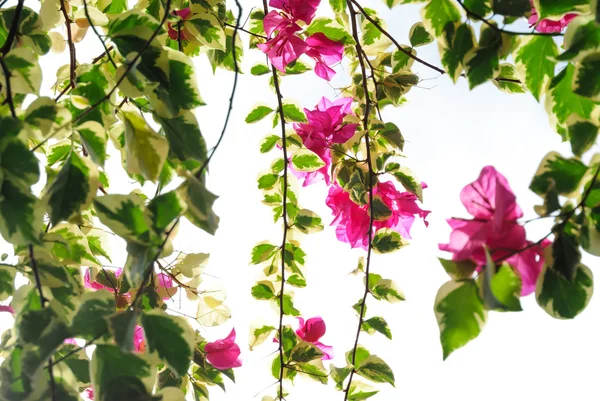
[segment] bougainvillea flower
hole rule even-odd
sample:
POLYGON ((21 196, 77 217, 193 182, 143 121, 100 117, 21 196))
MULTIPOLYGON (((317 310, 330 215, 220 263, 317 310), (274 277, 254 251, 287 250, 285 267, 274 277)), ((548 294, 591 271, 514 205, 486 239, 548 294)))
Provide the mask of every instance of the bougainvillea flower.
POLYGON ((269 5, 272 7, 282 10, 290 16, 293 21, 301 20, 307 24, 311 23, 321 0, 270 0, 269 5))
MULTIPOLYGON (((107 290, 111 292, 115 292, 114 288, 109 286, 105 286, 97 281, 91 281, 91 271, 88 267, 84 275, 84 287, 96 290, 107 290)), ((119 268, 114 271, 115 275, 117 278, 121 276, 123 272, 123 268, 119 268)), ((116 282, 115 285, 116 287, 116 282)))
POLYGON ((315 60, 316 64, 314 70, 317 76, 328 81, 332 79, 336 72, 330 67, 343 59, 344 45, 340 42, 334 41, 330 39, 322 33, 316 33, 306 39, 306 43, 309 48, 306 52, 307 55, 315 60))
POLYGON ((7 312, 13 314, 15 313, 14 309, 9 305, 0 305, 0 312, 7 312))
POLYGON ((578 15, 573 13, 569 13, 564 16, 559 20, 556 21, 548 19, 543 19, 539 21, 539 17, 532 0, 530 0, 532 7, 531 14, 528 20, 531 27, 535 26, 535 30, 539 32, 546 33, 559 33, 578 15))
MULTIPOLYGON (((333 212, 334 218, 332 225, 337 225, 336 232, 338 240, 349 243, 352 248, 361 247, 366 250, 369 244, 368 237, 370 219, 369 212, 370 206, 366 204, 361 206, 353 202, 349 194, 342 189, 336 182, 330 187, 326 202, 333 212)), ((421 209, 417 203, 418 198, 414 194, 398 191, 392 182, 379 182, 373 189, 373 197, 381 200, 392 213, 388 218, 374 221, 373 226, 374 232, 383 228, 388 228, 397 232, 405 238, 410 239, 410 232, 416 216, 422 218, 426 226, 428 226, 426 219, 430 211, 421 209)), ((421 185, 426 189, 426 184, 421 185)))
POLYGON ((317 105, 315 110, 304 109, 308 122, 294 125, 296 132, 302 139, 304 146, 315 153, 322 159, 325 164, 321 169, 313 172, 298 172, 292 168, 292 172, 300 179, 304 179, 303 187, 324 179, 328 186, 330 182, 329 170, 331 163, 331 159, 330 148, 332 144, 339 144, 347 142, 356 132, 357 124, 348 124, 344 123, 344 118, 348 115, 353 114, 351 108, 353 98, 343 98, 337 99, 333 102, 323 97, 317 105))
POLYGON ((461 191, 460 198, 467 211, 475 218, 471 220, 452 218, 447 220, 452 229, 449 244, 439 244, 439 249, 452 253, 454 261, 470 260, 477 264, 479 271, 486 263, 486 246, 494 260, 505 260, 515 268, 522 280, 522 295, 526 295, 532 292, 543 265, 542 249, 547 243, 529 248, 525 251, 515 254, 515 251, 528 247, 532 243, 527 241, 525 228, 516 221, 523 216, 521 208, 517 205, 515 197, 505 177, 492 166, 488 166, 483 168, 477 180, 467 186, 461 191))
POLYGON ((285 72, 285 67, 300 57, 308 48, 306 42, 294 34, 301 28, 294 24, 293 26, 289 26, 279 30, 276 36, 261 44, 256 46, 267 55, 275 68, 282 72, 285 72))
POLYGON ((333 358, 333 347, 325 345, 319 341, 326 331, 326 327, 325 323, 321 317, 314 317, 305 321, 302 317, 298 317, 300 327, 296 330, 296 334, 304 341, 312 343, 324 353, 322 360, 329 360, 333 358))
MULTIPOLYGON (((180 38, 185 40, 189 40, 193 37, 190 32, 183 28, 179 32, 178 26, 173 27, 171 23, 168 23, 168 33, 169 37, 173 40, 177 40, 180 38)), ((184 9, 174 11, 173 14, 179 16, 183 21, 187 20, 191 16, 191 12, 190 8, 182 8, 184 9)))
POLYGON ((241 360, 239 359, 241 351, 239 346, 235 343, 236 335, 235 328, 230 333, 226 338, 212 342, 207 343, 204 348, 206 358, 216 369, 223 370, 242 366, 241 360))
POLYGON ((134 347, 136 351, 142 353, 145 351, 146 347, 143 328, 141 326, 137 325, 135 329, 134 328, 133 341, 134 347))
POLYGON ((89 387, 85 389, 84 394, 85 392, 85 397, 89 400, 94 400, 94 392, 93 387, 89 387))

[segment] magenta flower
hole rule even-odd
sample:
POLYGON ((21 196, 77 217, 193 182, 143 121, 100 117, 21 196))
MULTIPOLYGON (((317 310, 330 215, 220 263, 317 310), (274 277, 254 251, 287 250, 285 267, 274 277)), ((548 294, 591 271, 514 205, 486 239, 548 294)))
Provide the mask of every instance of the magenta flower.
MULTIPOLYGON (((88 267, 84 275, 84 287, 87 288, 97 290, 107 290, 111 292, 115 292, 114 288, 105 286, 96 281, 91 282, 91 271, 88 267)), ((121 276, 123 272, 123 268, 119 268, 114 271, 115 275, 117 278, 121 276)))
MULTIPOLYGON (((326 202, 334 214, 332 225, 337 224, 336 233, 338 240, 349 243, 352 248, 361 247, 366 250, 369 244, 368 237, 370 219, 369 212, 370 208, 368 204, 361 206, 353 202, 349 194, 342 189, 339 184, 335 183, 330 187, 326 202)), ((383 228, 388 228, 397 232, 405 238, 410 239, 410 231, 416 216, 422 218, 426 226, 428 226, 426 219, 430 211, 421 209, 416 203, 418 199, 415 195, 408 192, 399 192, 392 182, 380 182, 375 185, 373 192, 374 198, 380 199, 391 211, 391 216, 385 219, 374 221, 373 226, 374 232, 383 228)), ((426 184, 421 185, 426 189, 426 184)))
POLYGON ((316 33, 306 39, 306 43, 310 48, 305 52, 309 57, 313 58, 316 62, 314 70, 317 76, 328 81, 332 79, 335 74, 335 72, 330 66, 340 62, 343 57, 344 45, 340 42, 334 41, 330 39, 322 33, 316 33))
POLYGON ((353 115, 351 108, 353 98, 342 98, 338 99, 333 102, 323 97, 317 105, 315 110, 304 109, 308 122, 294 125, 295 130, 302 139, 304 146, 315 153, 325 162, 325 166, 318 170, 313 172, 301 172, 295 171, 292 167, 292 172, 299 178, 304 180, 303 187, 323 179, 328 186, 330 182, 329 170, 331 163, 331 159, 330 148, 332 144, 339 144, 347 142, 354 134, 358 124, 348 124, 344 123, 344 118, 348 115, 353 115))
POLYGON ((320 0, 270 0, 269 4, 270 6, 284 11, 295 21, 301 20, 307 24, 311 23, 313 18, 320 3, 320 0))
POLYGON ((15 314, 15 310, 9 305, 0 305, 0 312, 7 312, 14 315, 15 314))
MULTIPOLYGON (((285 72, 285 67, 300 57, 309 48, 305 41, 295 35, 301 28, 295 24, 290 25, 290 26, 280 29, 274 38, 270 39, 266 42, 256 46, 265 53, 269 58, 272 64, 281 72, 285 72)), ((264 20, 266 21, 273 12, 275 11, 271 11, 264 20)))
POLYGON ((143 328, 141 326, 137 325, 135 329, 134 328, 133 341, 134 347, 137 352, 142 353, 145 351, 146 347, 143 328))
POLYGON ((319 340, 326 332, 326 327, 325 323, 321 317, 314 317, 304 321, 303 317, 299 317, 299 327, 296 331, 296 334, 304 341, 312 343, 324 353, 322 360, 329 360, 333 358, 333 347, 322 344, 319 340))
MULTIPOLYGON (((190 32, 182 26, 180 32, 177 28, 177 24, 174 29, 172 25, 169 21, 168 26, 168 36, 173 40, 178 40, 180 33, 181 35, 181 39, 189 40, 193 37, 190 32)), ((190 8, 184 8, 182 9, 173 11, 173 14, 179 16, 183 21, 187 20, 191 16, 191 12, 190 8)))
POLYGON ((93 387, 89 386, 91 387, 86 388, 84 392, 85 393, 85 397, 89 400, 94 400, 94 392, 93 387))
POLYGON ((486 263, 486 258, 484 246, 488 248, 494 260, 505 260, 515 268, 522 280, 522 295, 526 295, 534 291, 536 282, 543 265, 542 249, 550 243, 546 242, 519 253, 514 252, 526 247, 532 243, 527 241, 525 229, 517 221, 523 214, 505 177, 492 166, 488 166, 483 168, 478 179, 461 190, 460 198, 467 211, 475 218, 470 220, 453 218, 447 220, 452 230, 449 244, 439 244, 439 249, 453 254, 452 259, 456 261, 465 260, 470 260, 476 263, 480 270, 486 263))
POLYGON ((536 10, 533 5, 533 1, 529 0, 532 6, 531 14, 528 20, 531 28, 535 25, 535 30, 539 32, 546 33, 559 33, 578 15, 573 13, 569 13, 564 16, 560 20, 556 21, 548 19, 543 19, 538 22, 539 18, 538 14, 536 10))
POLYGON ((207 343, 204 348, 206 358, 211 365, 217 369, 224 370, 242 366, 242 363, 239 357, 241 352, 239 346, 235 343, 236 335, 235 328, 230 333, 226 338, 212 342, 207 343))

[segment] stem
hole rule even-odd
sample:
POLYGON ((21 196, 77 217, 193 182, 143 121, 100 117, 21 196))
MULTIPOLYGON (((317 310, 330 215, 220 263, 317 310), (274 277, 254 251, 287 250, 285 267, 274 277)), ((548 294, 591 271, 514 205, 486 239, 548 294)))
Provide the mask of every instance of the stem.
MULTIPOLYGON (((37 264, 36 260, 34 256, 34 252, 33 245, 29 245, 29 255, 31 264, 31 268, 34 274, 35 283, 39 294, 42 309, 46 307, 47 300, 43 294, 41 281, 37 264)), ((51 393, 51 397, 52 401, 57 401, 56 394, 56 385, 53 373, 52 364, 53 366, 52 355, 48 360, 48 372, 50 384, 51 393)))
POLYGON ((6 78, 6 93, 7 91, 6 100, 7 104, 8 102, 9 107, 12 117, 16 119, 17 117, 15 109, 14 102, 12 96, 12 92, 10 78, 10 72, 7 67, 3 59, 1 57, 0 60, 0 65, 6 78))
MULTIPOLYGON (((105 51, 104 55, 106 55, 111 63, 116 69, 118 67, 117 66, 114 60, 110 54, 109 48, 107 48, 106 44, 97 30, 90 17, 86 0, 83 0, 85 14, 89 24, 95 34, 98 38, 102 45, 105 51)), ((95 59, 93 63, 95 63, 95 59)))
POLYGON ((14 41, 16 37, 21 17, 22 12, 24 5, 24 0, 19 0, 16 7, 15 12, 13 19, 12 24, 8 33, 6 41, 0 50, 3 56, 7 54, 11 49, 14 41))
MULTIPOLYGON (((271 66, 275 89, 277 96, 279 117, 280 119, 283 159, 284 159, 283 180, 282 208, 283 230, 283 235, 281 249, 281 284, 279 294, 279 324, 278 328, 280 369, 278 382, 279 384, 279 399, 283 399, 283 380, 285 365, 284 361, 283 338, 284 297, 285 283, 286 283, 285 274, 285 254, 287 238, 287 234, 289 227, 287 217, 287 201, 288 179, 288 166, 287 143, 285 128, 286 121, 283 109, 282 98, 277 70, 274 66, 271 66)), ((263 0, 265 15, 268 14, 268 8, 266 0, 263 0)))
MULTIPOLYGON (((238 27, 238 30, 246 33, 252 36, 260 38, 265 40, 269 40, 268 39, 266 36, 251 32, 241 27, 238 27)), ((235 27, 235 26, 226 22, 224 22, 224 25, 230 27, 235 27)))
MULTIPOLYGON (((76 63, 77 61, 76 56, 76 52, 74 44, 72 37, 71 24, 71 20, 66 10, 65 0, 60 0, 60 9, 62 13, 65 20, 65 24, 67 33, 67 40, 69 49, 70 59, 70 86, 74 88, 76 85, 76 63)), ((87 7, 85 10, 87 16, 87 7)))
POLYGON ((563 36, 563 33, 548 33, 532 31, 530 32, 519 32, 507 30, 499 27, 483 17, 473 12, 464 4, 462 0, 456 0, 459 4, 465 11, 467 15, 476 19, 482 22, 487 25, 494 30, 500 33, 511 35, 534 36, 563 36))
POLYGON ((369 210, 370 220, 368 232, 368 246, 365 270, 365 285, 360 307, 359 322, 357 329, 351 357, 351 362, 353 367, 350 373, 348 383, 344 393, 344 401, 348 400, 350 387, 356 370, 355 365, 359 339, 365 313, 366 301, 369 291, 369 283, 370 265, 372 250, 373 224, 374 223, 373 180, 374 173, 371 156, 370 147, 369 127, 370 101, 366 74, 366 70, 363 50, 361 46, 356 20, 357 14, 353 6, 354 0, 350 0, 347 4, 350 12, 350 17, 352 25, 352 33, 356 43, 356 50, 362 74, 362 84, 365 97, 365 107, 363 121, 363 128, 366 132, 365 137, 366 155, 368 170, 369 206, 369 210))

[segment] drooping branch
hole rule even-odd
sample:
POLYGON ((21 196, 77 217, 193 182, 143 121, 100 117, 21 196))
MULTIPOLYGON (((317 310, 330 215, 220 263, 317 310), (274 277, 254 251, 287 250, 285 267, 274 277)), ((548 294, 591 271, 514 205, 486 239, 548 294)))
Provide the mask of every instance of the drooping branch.
MULTIPOLYGON (((69 48, 70 62, 70 86, 74 88, 76 85, 76 63, 77 63, 75 46, 72 35, 71 24, 71 20, 66 9, 65 0, 60 0, 60 9, 62 13, 65 20, 65 25, 67 33, 67 43, 69 48)), ((87 7, 86 9, 86 16, 87 14, 87 7)))
POLYGON ((470 10, 464 3, 462 0, 456 0, 459 4, 465 11, 467 15, 482 22, 494 30, 498 32, 510 35, 529 36, 564 36, 562 32, 552 33, 538 32, 534 31, 526 32, 520 32, 508 30, 499 27, 491 22, 487 19, 470 10))
POLYGON ((355 365, 359 339, 365 316, 366 302, 369 292, 369 284, 370 266, 372 250, 374 215, 374 205, 373 182, 374 172, 371 155, 371 148, 369 132, 369 118, 371 110, 371 104, 368 87, 366 69, 363 50, 361 44, 356 20, 357 18, 357 13, 353 5, 353 0, 351 0, 347 3, 349 8, 352 30, 352 34, 356 43, 355 47, 362 74, 362 83, 365 99, 365 106, 363 118, 363 125, 366 157, 368 170, 368 180, 367 180, 369 200, 369 214, 368 245, 366 262, 365 267, 365 283, 363 296, 360 303, 359 318, 353 349, 352 349, 350 361, 353 366, 350 373, 347 386, 344 391, 344 401, 348 400, 353 377, 356 371, 355 365))

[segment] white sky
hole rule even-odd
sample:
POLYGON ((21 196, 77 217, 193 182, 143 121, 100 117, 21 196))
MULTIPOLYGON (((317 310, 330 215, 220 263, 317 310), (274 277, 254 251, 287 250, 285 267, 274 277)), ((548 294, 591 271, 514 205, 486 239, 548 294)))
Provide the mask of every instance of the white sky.
MULTIPOLYGON (((394 279, 405 292, 408 301, 397 304, 380 304, 374 299, 368 301, 368 317, 382 315, 391 326, 394 341, 362 333, 360 342, 392 365, 396 378, 396 388, 378 383, 381 392, 372 399, 381 401, 442 399, 467 401, 544 399, 549 401, 571 399, 583 401, 597 399, 600 388, 597 372, 600 351, 598 322, 599 304, 594 298, 585 312, 573 321, 554 320, 538 307, 532 294, 521 301, 526 312, 508 314, 490 313, 488 323, 480 337, 443 361, 432 304, 438 288, 448 279, 435 257, 446 256, 437 250, 437 243, 446 242, 450 231, 444 219, 454 216, 468 217, 458 198, 462 187, 477 178, 481 167, 491 164, 507 177, 527 218, 535 217, 532 207, 540 201, 527 187, 542 157, 551 149, 570 155, 570 150, 550 128, 545 110, 531 95, 507 95, 489 83, 470 92, 464 79, 455 85, 448 79, 415 63, 414 70, 425 80, 408 94, 408 103, 399 109, 386 108, 383 119, 398 124, 406 139, 407 164, 430 187, 424 191, 426 209, 432 210, 427 230, 420 221, 414 224, 412 245, 392 255, 372 257, 372 272, 394 279)), ((214 238, 185 222, 174 244, 178 250, 212 253, 208 272, 221 279, 228 292, 227 305, 233 310, 233 318, 226 325, 201 332, 210 340, 224 337, 235 325, 245 366, 236 370, 237 384, 228 383, 227 394, 215 387, 210 400, 260 400, 263 395, 275 395, 275 386, 255 397, 253 396, 275 381, 270 375, 271 354, 277 347, 268 341, 251 353, 247 347, 248 324, 257 319, 276 326, 278 315, 266 303, 253 300, 249 291, 262 268, 248 265, 250 252, 255 243, 264 239, 280 243, 281 227, 273 223, 270 209, 260 203, 262 197, 255 184, 259 171, 268 167, 275 154, 259 155, 260 139, 273 132, 269 121, 247 126, 243 119, 255 103, 276 104, 275 94, 268 89, 268 76, 256 77, 249 75, 250 66, 265 59, 255 50, 246 52, 232 119, 226 136, 210 167, 208 188, 220 197, 214 207, 222 222, 214 238)), ((336 240, 334 230, 328 227, 323 232, 302 238, 302 246, 308 255, 306 261, 307 289, 295 289, 295 304, 305 317, 322 316, 328 327, 322 342, 334 346, 335 366, 344 366, 344 353, 352 346, 358 320, 351 306, 362 296, 362 279, 347 274, 355 268, 358 257, 364 253, 336 240)), ((209 145, 214 144, 221 130, 231 86, 232 73, 220 71, 213 77, 208 61, 202 55, 195 60, 201 93, 208 106, 198 109, 199 123, 209 145)), ((304 107, 312 108, 322 96, 335 97, 334 89, 310 72, 301 76, 283 78, 283 97, 295 100, 304 107)), ((397 6, 391 13, 380 0, 364 0, 363 5, 377 9, 386 20, 392 34, 402 43, 408 43, 408 30, 420 18, 418 5, 397 6)), ((311 381, 298 378, 295 388, 288 384, 289 400, 341 400, 344 394, 311 381)), ((328 225, 332 216, 324 201, 328 189, 321 183, 299 190, 301 205, 319 213, 328 225)), ((43 58, 44 89, 53 84, 56 67, 68 63, 68 52, 43 58)), ((119 170, 119 157, 112 158, 110 193, 128 193, 132 188, 119 170)), ((80 60, 90 60, 102 51, 91 30, 86 40, 76 46, 80 60)), ((528 224, 528 239, 536 240, 549 232, 549 221, 528 224)), ((435 43, 419 49, 419 57, 440 65, 435 43)), ((332 85, 337 86, 347 83, 341 66, 332 85)), ((261 2, 244 0, 245 15, 261 2)), ((112 250, 124 261, 124 250, 116 241, 112 250)), ((10 326, 10 319, 3 315, 2 328, 10 326)), ((151 195, 153 185, 143 187, 151 195)), ((588 266, 598 265, 587 257, 588 266)), ((11 253, 5 243, 1 251, 11 253)))

